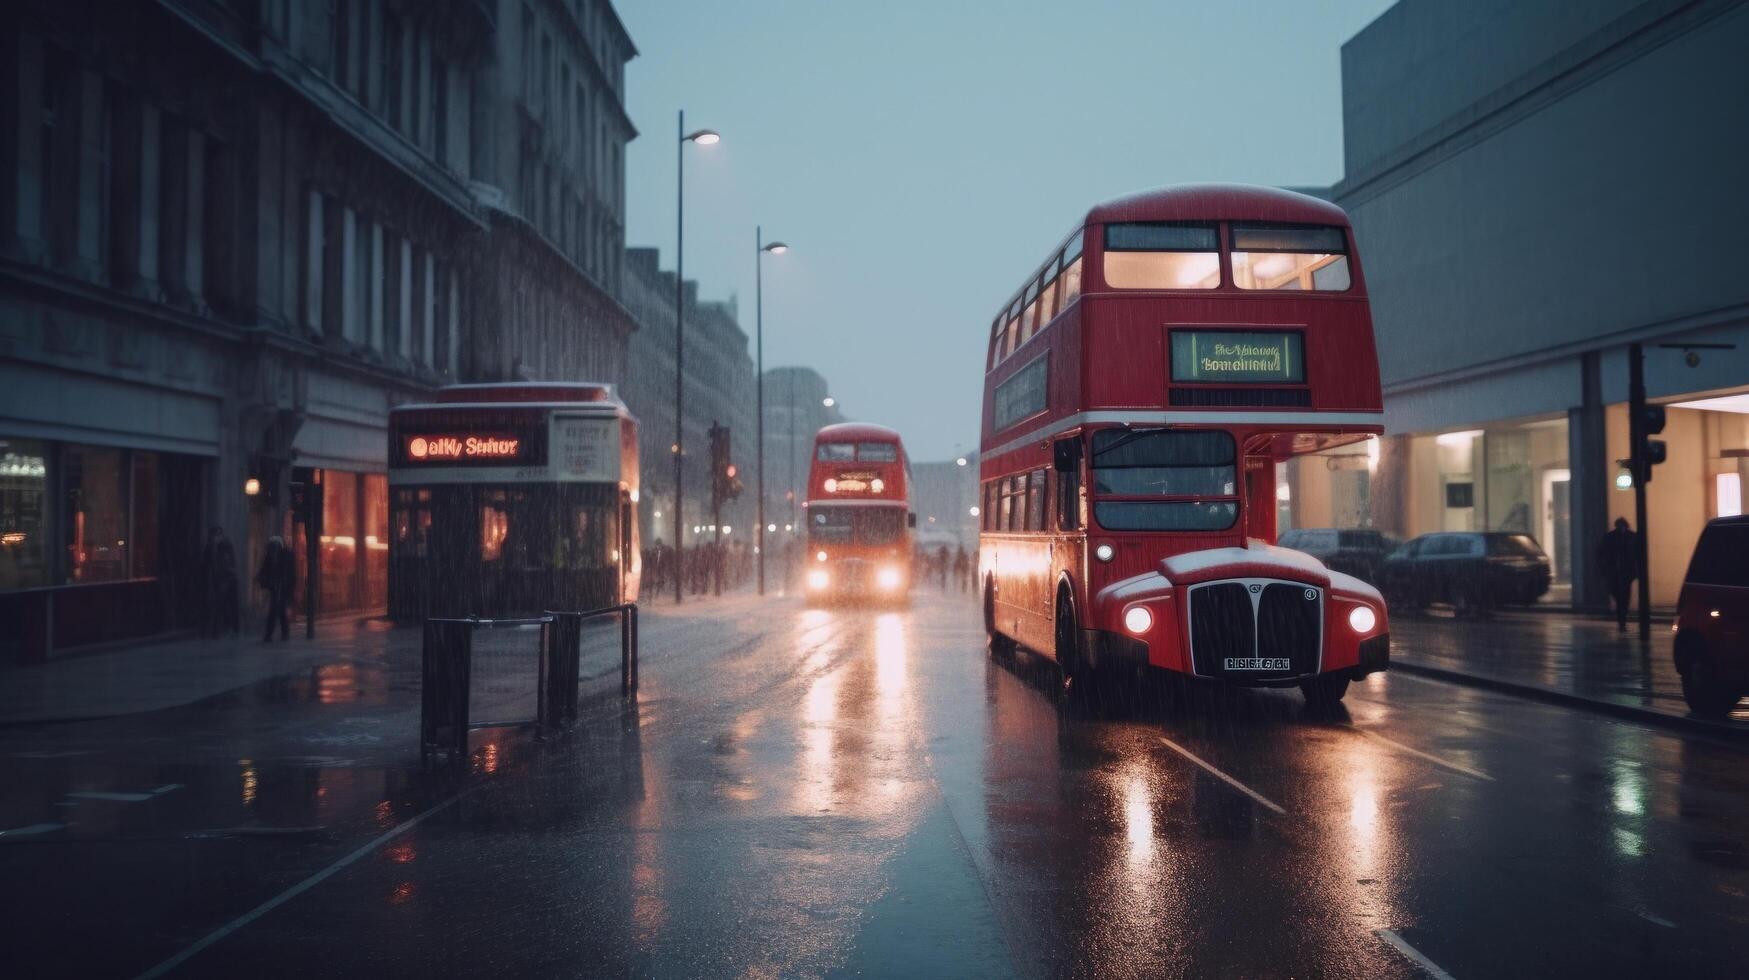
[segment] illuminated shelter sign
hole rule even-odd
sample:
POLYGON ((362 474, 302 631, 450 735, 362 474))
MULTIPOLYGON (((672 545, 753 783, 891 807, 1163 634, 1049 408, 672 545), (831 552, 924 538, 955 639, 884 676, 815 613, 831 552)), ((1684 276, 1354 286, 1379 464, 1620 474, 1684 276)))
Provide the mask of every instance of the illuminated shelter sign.
POLYGON ((454 431, 450 432, 425 432, 404 434, 401 439, 401 461, 407 464, 418 465, 462 466, 471 465, 505 466, 537 462, 538 450, 523 436, 518 433, 490 431, 454 431))
POLYGON ((1304 335, 1295 331, 1173 330, 1170 334, 1171 379, 1175 382, 1204 383, 1305 384, 1304 335))

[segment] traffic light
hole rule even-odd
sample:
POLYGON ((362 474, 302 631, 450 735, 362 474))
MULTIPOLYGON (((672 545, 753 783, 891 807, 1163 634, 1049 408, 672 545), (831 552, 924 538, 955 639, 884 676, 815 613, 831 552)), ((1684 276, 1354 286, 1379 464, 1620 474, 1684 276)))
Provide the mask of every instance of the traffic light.
POLYGON ((1642 404, 1632 407, 1637 424, 1631 427, 1634 443, 1631 450, 1634 463, 1632 468, 1636 479, 1643 483, 1651 481, 1654 467, 1664 462, 1668 456, 1666 442, 1650 437, 1662 432, 1666 424, 1666 409, 1659 405, 1642 404))
POLYGON ((737 469, 731 461, 730 428, 714 424, 709 431, 713 500, 718 503, 733 499, 739 495, 742 487, 737 475, 737 469))

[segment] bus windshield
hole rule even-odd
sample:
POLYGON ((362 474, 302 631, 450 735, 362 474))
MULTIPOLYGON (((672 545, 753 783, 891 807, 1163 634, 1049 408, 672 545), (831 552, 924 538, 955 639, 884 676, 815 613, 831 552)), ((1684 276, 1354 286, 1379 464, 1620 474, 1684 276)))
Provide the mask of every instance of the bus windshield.
POLYGON ((905 511, 896 507, 853 507, 816 505, 811 507, 809 524, 811 540, 824 543, 853 543, 863 545, 885 545, 899 541, 905 529, 905 511))
POLYGON ((1094 492, 1098 497, 1139 497, 1192 498, 1165 500, 1095 500, 1095 519, 1108 530, 1210 531, 1230 528, 1237 517, 1236 445, 1231 434, 1215 431, 1134 430, 1108 429, 1093 434, 1091 463, 1094 492))

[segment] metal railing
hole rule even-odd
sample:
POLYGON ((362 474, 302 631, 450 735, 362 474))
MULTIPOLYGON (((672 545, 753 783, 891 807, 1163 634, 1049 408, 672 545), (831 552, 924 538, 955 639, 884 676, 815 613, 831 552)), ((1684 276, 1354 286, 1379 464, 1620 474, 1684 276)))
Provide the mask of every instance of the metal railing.
POLYGON ((584 624, 599 619, 614 617, 619 625, 621 698, 634 696, 638 687, 638 614, 634 603, 577 612, 549 612, 537 617, 498 620, 440 618, 426 619, 423 634, 420 743, 422 765, 429 766, 435 753, 445 751, 451 761, 467 756, 469 732, 478 728, 533 725, 538 737, 570 726, 577 716, 584 624), (515 640, 531 631, 539 635, 532 652, 515 640), (476 634, 483 632, 494 639, 476 650, 476 634), (482 720, 476 715, 482 707, 491 717, 482 720), (526 701, 533 694, 532 718, 526 701))

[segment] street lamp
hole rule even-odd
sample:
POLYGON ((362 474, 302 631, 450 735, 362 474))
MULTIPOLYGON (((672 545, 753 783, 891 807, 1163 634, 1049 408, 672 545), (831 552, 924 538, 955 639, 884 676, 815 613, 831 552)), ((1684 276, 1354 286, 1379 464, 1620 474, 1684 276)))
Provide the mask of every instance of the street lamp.
MULTIPOLYGON (((720 134, 706 128, 688 133, 685 128, 684 110, 679 110, 677 125, 677 180, 676 297, 676 434, 673 446, 675 499, 674 506, 675 569, 681 569, 684 555, 683 510, 684 375, 683 370, 684 286, 683 263, 684 219, 684 149, 689 142, 704 146, 714 145, 721 140, 720 134)), ((683 601, 682 575, 676 574, 674 592, 677 605, 683 601)))
POLYGON ((766 254, 781 255, 788 251, 788 246, 781 242, 763 243, 762 227, 756 225, 756 480, 757 510, 756 521, 757 595, 765 595, 765 571, 764 538, 766 531, 764 474, 763 353, 762 310, 762 279, 763 259, 766 254))

